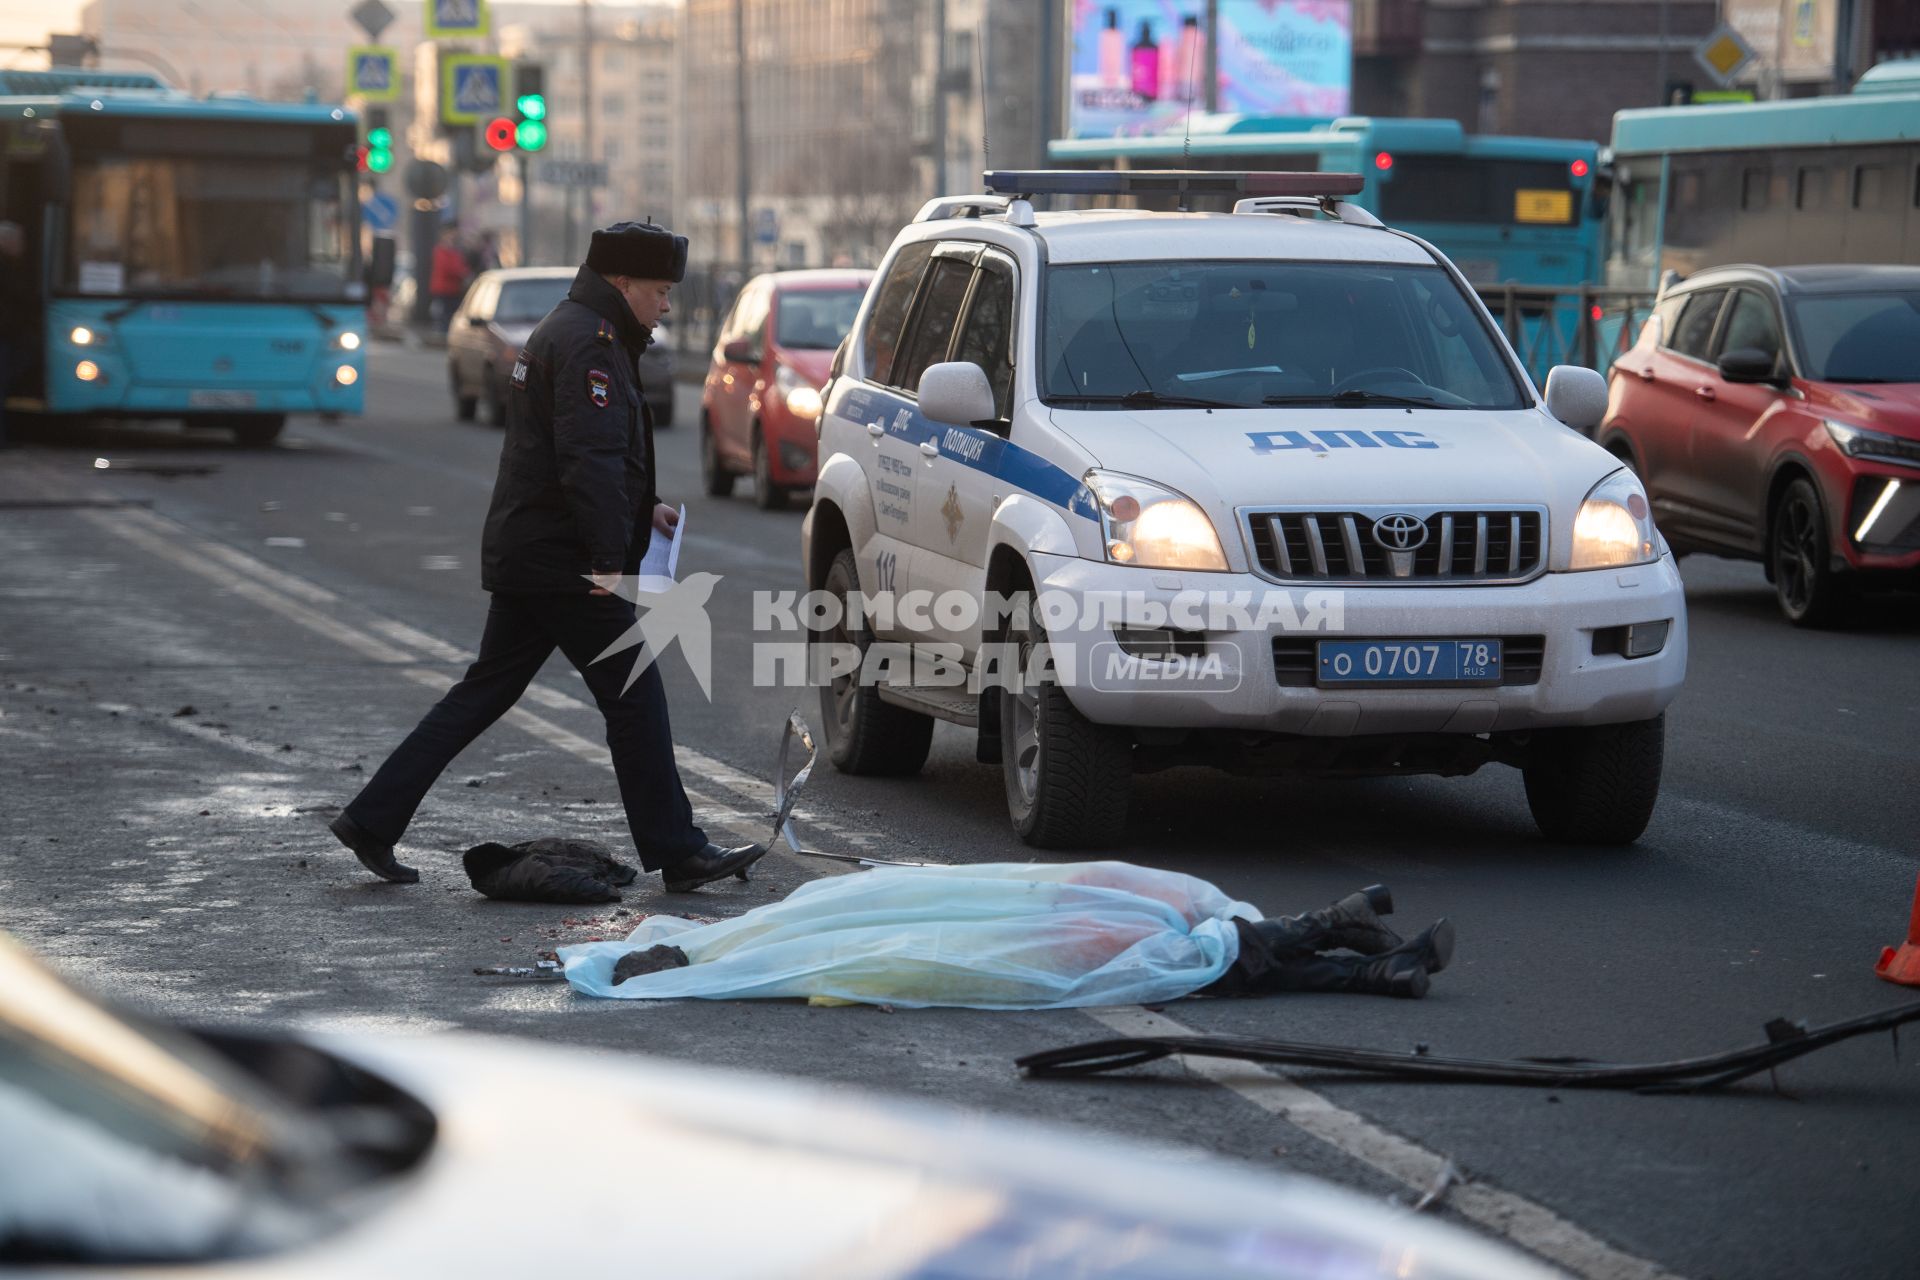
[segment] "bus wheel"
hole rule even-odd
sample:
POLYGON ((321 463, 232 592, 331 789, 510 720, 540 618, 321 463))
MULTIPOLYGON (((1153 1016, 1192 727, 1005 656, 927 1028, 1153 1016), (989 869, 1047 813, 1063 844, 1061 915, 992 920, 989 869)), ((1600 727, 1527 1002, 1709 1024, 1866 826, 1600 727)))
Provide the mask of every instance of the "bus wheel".
POLYGON ((286 422, 286 416, 277 414, 245 415, 234 420, 230 426, 236 443, 243 447, 256 448, 268 446, 281 434, 286 422))

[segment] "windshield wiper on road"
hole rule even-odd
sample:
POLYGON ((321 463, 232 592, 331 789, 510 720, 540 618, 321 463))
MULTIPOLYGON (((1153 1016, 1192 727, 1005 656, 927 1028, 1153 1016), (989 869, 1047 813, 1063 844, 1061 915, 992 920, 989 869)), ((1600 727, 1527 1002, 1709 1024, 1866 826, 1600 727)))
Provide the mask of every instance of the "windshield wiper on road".
POLYGON ((1186 407, 1242 409, 1252 407, 1244 403, 1223 401, 1206 398, 1165 394, 1151 390, 1137 390, 1118 396, 1072 394, 1052 397, 1052 401, 1063 401, 1085 404, 1114 404, 1125 408, 1148 407, 1186 407))
POLYGON ((1380 405, 1431 407, 1448 407, 1429 397, 1406 397, 1355 388, 1331 394, 1303 394, 1275 395, 1264 397, 1261 404, 1271 406, 1294 405, 1330 405, 1338 407, 1364 407, 1380 405))

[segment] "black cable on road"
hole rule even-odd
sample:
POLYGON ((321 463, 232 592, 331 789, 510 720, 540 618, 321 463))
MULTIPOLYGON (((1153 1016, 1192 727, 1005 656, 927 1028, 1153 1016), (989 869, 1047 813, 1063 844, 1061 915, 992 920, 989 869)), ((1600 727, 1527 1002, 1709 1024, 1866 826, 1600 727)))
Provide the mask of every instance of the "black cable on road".
POLYGON ((1229 1036, 1130 1037, 1097 1041, 1030 1054, 1016 1060, 1016 1066, 1034 1078, 1068 1078, 1110 1073, 1178 1055, 1233 1059, 1258 1063, 1353 1072, 1395 1080, 1629 1090, 1651 1093, 1702 1091, 1722 1087, 1841 1041, 1884 1031, 1892 1034, 1897 1055, 1899 1026, 1920 1020, 1920 1001, 1814 1029, 1779 1017, 1766 1024, 1767 1043, 1710 1056, 1646 1064, 1612 1064, 1575 1057, 1529 1057, 1512 1061, 1432 1056, 1419 1049, 1411 1053, 1229 1036))

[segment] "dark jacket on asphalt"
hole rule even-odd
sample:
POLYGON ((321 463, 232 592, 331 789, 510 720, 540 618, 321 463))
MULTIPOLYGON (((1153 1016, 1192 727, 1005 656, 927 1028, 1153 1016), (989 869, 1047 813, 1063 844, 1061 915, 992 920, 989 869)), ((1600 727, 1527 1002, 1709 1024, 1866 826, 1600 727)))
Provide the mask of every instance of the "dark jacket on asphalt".
POLYGON ((657 501, 652 420, 640 390, 636 361, 652 340, 649 331, 636 320, 621 294, 599 273, 582 266, 564 300, 540 322, 524 344, 508 384, 506 432, 482 545, 482 585, 488 591, 508 593, 586 593, 588 572, 635 574, 650 540, 652 512, 657 501))

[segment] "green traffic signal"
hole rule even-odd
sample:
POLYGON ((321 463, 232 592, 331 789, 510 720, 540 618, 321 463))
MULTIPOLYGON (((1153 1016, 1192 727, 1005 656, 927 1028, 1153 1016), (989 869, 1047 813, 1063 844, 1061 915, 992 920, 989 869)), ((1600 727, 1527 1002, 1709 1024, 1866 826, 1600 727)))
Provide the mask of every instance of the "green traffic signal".
POLYGON ((530 152, 542 150, 546 146, 548 139, 547 126, 537 118, 528 118, 520 123, 515 129, 515 143, 520 150, 530 152))
POLYGON ((393 153, 389 147, 374 146, 368 149, 366 157, 366 168, 372 173, 385 173, 391 169, 393 162, 393 153))
POLYGON ((525 121, 543 121, 547 113, 546 101, 543 94, 528 93, 519 95, 516 101, 516 111, 525 121))
POLYGON ((383 150, 392 148, 392 134, 390 129, 385 127, 377 127, 369 129, 366 137, 367 145, 373 150, 383 150))

